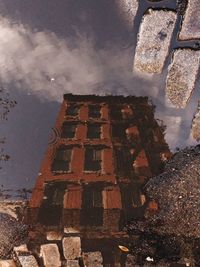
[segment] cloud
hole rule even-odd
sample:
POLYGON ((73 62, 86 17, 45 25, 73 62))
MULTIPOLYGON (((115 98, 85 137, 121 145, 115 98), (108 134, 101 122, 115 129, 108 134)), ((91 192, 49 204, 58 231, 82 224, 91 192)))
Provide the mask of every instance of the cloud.
MULTIPOLYGON (((129 50, 125 51, 119 51, 123 48, 119 48, 109 45, 106 48, 97 50, 92 39, 85 36, 78 35, 77 39, 64 39, 58 38, 53 32, 40 32, 34 31, 29 28, 11 21, 4 17, 0 17, 0 51, 1 55, 0 60, 0 76, 3 84, 14 83, 17 87, 27 90, 31 93, 47 99, 62 100, 63 93, 70 92, 79 94, 98 93, 109 93, 113 92, 113 87, 116 87, 116 93, 122 93, 125 87, 135 89, 134 83, 130 85, 130 79, 133 79, 132 74, 127 71, 127 64, 130 60, 129 50)), ((139 89, 136 93, 140 94, 139 89)))
MULTIPOLYGON (((33 30, 27 26, 20 24, 1 16, 0 19, 0 77, 3 85, 13 85, 21 90, 26 90, 28 94, 33 94, 47 101, 55 100, 60 102, 64 93, 70 92, 76 94, 120 94, 127 95, 131 94, 136 96, 143 95, 152 97, 154 104, 159 106, 157 110, 169 129, 166 134, 170 147, 175 148, 178 141, 181 129, 177 126, 179 130, 175 131, 170 128, 174 116, 176 111, 171 116, 171 120, 165 118, 167 106, 164 99, 164 94, 159 95, 164 88, 162 84, 164 76, 160 78, 153 75, 148 78, 136 74, 131 72, 133 61, 133 48, 130 46, 124 47, 121 45, 111 43, 101 48, 97 48, 95 42, 92 37, 78 33, 76 38, 70 38, 64 39, 60 38, 54 33, 47 31, 37 31, 33 30)), ((184 142, 186 137, 183 137, 184 142)))

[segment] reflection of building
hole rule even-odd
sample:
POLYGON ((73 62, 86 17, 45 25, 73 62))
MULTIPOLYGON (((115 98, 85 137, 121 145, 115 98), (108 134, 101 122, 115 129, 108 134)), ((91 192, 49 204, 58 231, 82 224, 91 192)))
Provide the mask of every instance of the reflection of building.
POLYGON ((59 133, 54 143, 49 144, 32 196, 29 206, 29 219, 33 222, 38 222, 48 226, 59 225, 63 227, 75 227, 82 231, 86 230, 94 232, 119 232, 123 223, 133 218, 141 217, 144 208, 145 198, 141 191, 141 186, 153 175, 160 173, 163 159, 169 155, 168 147, 164 140, 162 131, 154 117, 154 108, 148 101, 147 97, 99 96, 89 95, 85 96, 66 94, 55 126, 59 133))

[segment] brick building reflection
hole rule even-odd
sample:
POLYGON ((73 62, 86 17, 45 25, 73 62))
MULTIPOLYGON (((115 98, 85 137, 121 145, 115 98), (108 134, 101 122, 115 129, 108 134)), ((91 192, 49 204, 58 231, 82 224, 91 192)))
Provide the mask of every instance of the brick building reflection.
MULTIPOLYGON (((142 187, 149 178, 160 173, 164 162, 170 155, 169 149, 164 139, 163 129, 154 118, 154 107, 146 97, 138 97, 79 95, 65 94, 55 126, 57 137, 48 147, 41 168, 29 205, 28 218, 31 223, 40 223, 48 228, 55 227, 70 227, 78 229, 81 233, 92 233, 93 238, 103 232, 107 236, 120 232, 123 225, 132 219, 142 218, 146 203, 145 196, 142 192, 142 187)), ((148 206, 155 208, 154 204, 148 206)))

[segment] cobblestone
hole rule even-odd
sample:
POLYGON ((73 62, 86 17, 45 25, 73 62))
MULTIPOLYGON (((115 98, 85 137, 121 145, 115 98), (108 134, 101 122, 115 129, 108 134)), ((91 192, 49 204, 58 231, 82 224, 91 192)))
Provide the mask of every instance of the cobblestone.
POLYGON ((179 35, 179 39, 181 40, 185 40, 200 39, 200 9, 199 0, 188 0, 188 4, 185 15, 183 21, 181 30, 179 35))
POLYGON ((187 103, 189 100, 195 85, 195 82, 197 77, 199 66, 199 60, 200 52, 190 49, 178 49, 174 51, 172 62, 169 67, 167 79, 166 84, 166 94, 169 99, 174 106, 178 108, 185 108, 187 103))
POLYGON ((65 259, 70 260, 72 260, 80 257, 81 255, 81 244, 80 237, 65 237, 62 242, 63 244, 63 252, 65 259))
POLYGON ((0 267, 16 267, 16 265, 14 261, 12 260, 3 260, 1 261, 0 259, 0 267))
POLYGON ((41 245, 41 247, 40 254, 43 259, 45 267, 59 267, 61 266, 60 255, 58 248, 59 247, 55 244, 44 244, 46 245, 41 245))
POLYGON ((21 265, 21 267, 39 267, 39 266, 34 256, 30 255, 26 255, 28 256, 18 256, 18 259, 21 265))
POLYGON ((98 252, 93 252, 83 253, 83 258, 85 267, 103 267, 103 259, 101 253, 101 252, 96 251, 98 252))
POLYGON ((134 65, 134 69, 138 71, 150 73, 158 73, 162 72, 166 57, 167 57, 171 39, 176 19, 176 13, 172 11, 159 10, 155 10, 149 9, 147 13, 144 16, 140 27, 138 39, 135 56, 134 65))

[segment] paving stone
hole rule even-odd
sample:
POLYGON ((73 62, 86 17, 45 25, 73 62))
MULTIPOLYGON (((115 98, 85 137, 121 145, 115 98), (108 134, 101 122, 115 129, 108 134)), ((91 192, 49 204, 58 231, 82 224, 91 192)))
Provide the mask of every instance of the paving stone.
POLYGON ((160 10, 155 10, 149 9, 147 13, 143 17, 140 27, 136 50, 134 62, 134 70, 141 72, 150 73, 161 73, 165 62, 166 57, 167 57, 172 35, 174 29, 176 18, 176 13, 172 11, 160 10))
POLYGON ((120 16, 123 21, 125 24, 127 28, 127 29, 131 30, 133 28, 134 22, 134 21, 138 8, 139 5, 138 0, 115 0, 115 3, 119 11, 120 16))
POLYGON ((178 108, 185 108, 194 88, 198 72, 199 66, 200 51, 196 51, 191 49, 178 49, 174 51, 172 62, 168 69, 168 74, 166 84, 166 94, 169 100, 171 101, 172 105, 178 108))
POLYGON ((199 105, 193 120, 192 123, 192 134, 193 138, 197 140, 198 142, 200 139, 200 102, 199 105))
POLYGON ((58 248, 59 247, 55 244, 44 244, 46 245, 41 245, 40 252, 40 254, 43 259, 43 260, 45 267, 59 267, 61 266, 60 255, 58 248))
POLYGON ((16 267, 16 265, 14 261, 12 260, 0 260, 0 267, 16 267))
POLYGON ((64 229, 64 233, 69 234, 76 234, 80 233, 80 230, 76 228, 70 227, 65 227, 64 229))
POLYGON ((51 241, 54 240, 61 240, 62 238, 62 234, 63 233, 54 231, 50 231, 46 233, 46 236, 47 240, 51 241))
POLYGON ((27 253, 28 251, 27 245, 25 244, 21 245, 16 247, 15 246, 13 250, 17 255, 20 254, 27 253))
POLYGON ((83 253, 83 257, 84 265, 86 267, 103 267, 103 260, 101 252, 97 251, 98 252, 91 252, 83 253))
POLYGON ((67 260, 66 264, 63 266, 68 267, 79 267, 80 265, 79 266, 79 261, 77 260, 67 260))
POLYGON ((18 256, 18 259, 21 265, 21 267, 39 267, 39 266, 34 256, 32 255, 27 255, 25 256, 18 256))
POLYGON ((80 257, 81 255, 81 242, 80 237, 65 237, 62 242, 63 246, 63 251, 65 259, 70 260, 72 260, 80 257))
POLYGON ((200 39, 200 7, 199 0, 189 0, 188 3, 185 15, 183 21, 179 37, 180 40, 185 40, 200 39))

